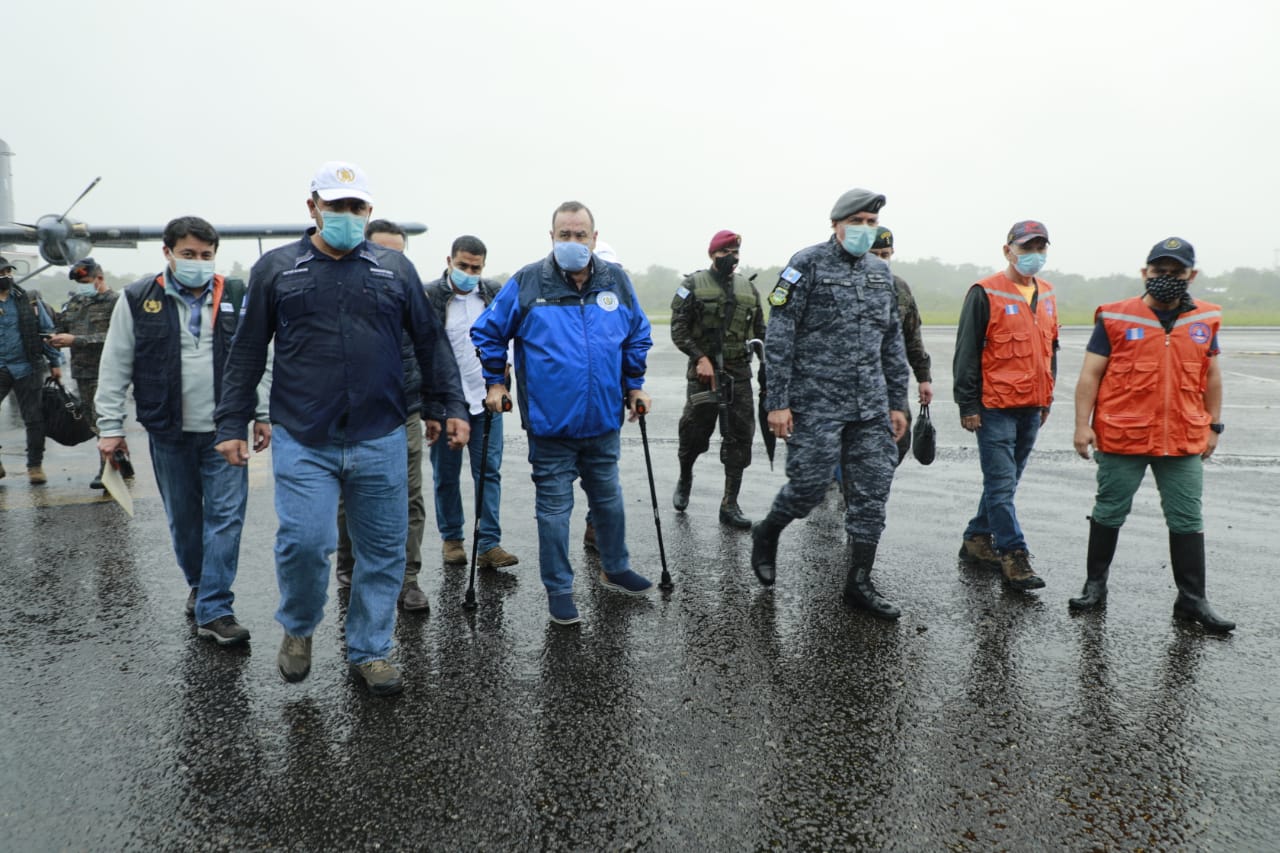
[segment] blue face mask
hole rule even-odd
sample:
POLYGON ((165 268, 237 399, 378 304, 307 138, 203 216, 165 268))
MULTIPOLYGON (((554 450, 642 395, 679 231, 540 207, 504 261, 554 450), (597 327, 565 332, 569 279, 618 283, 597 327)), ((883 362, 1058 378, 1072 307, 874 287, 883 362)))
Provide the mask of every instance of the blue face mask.
POLYGON ((557 263, 561 268, 569 272, 577 272, 586 268, 590 261, 592 254, 590 247, 584 244, 576 242, 555 242, 553 249, 554 256, 557 263))
POLYGON ((870 249, 875 239, 877 227, 870 225, 857 225, 851 224, 846 226, 845 233, 841 244, 845 251, 852 255, 859 256, 865 255, 870 249))
POLYGON ((364 240, 364 231, 367 224, 367 217, 351 213, 321 210, 322 224, 320 235, 326 244, 338 251, 346 252, 354 248, 364 240))
POLYGON ((1015 267, 1019 273, 1025 276, 1034 276, 1044 267, 1047 257, 1046 253, 1030 253, 1017 256, 1015 267))
POLYGON ((71 287, 70 294, 76 296, 92 296, 96 291, 95 286, 91 283, 77 283, 71 287))
POLYGON ((478 275, 469 275, 456 268, 450 269, 450 277, 452 284, 456 290, 464 293, 468 293, 474 290, 478 285, 480 278, 478 275))
POLYGON ((214 276, 215 261, 207 261, 192 259, 175 258, 175 267, 173 271, 173 277, 181 285, 188 288, 198 288, 203 286, 214 276))

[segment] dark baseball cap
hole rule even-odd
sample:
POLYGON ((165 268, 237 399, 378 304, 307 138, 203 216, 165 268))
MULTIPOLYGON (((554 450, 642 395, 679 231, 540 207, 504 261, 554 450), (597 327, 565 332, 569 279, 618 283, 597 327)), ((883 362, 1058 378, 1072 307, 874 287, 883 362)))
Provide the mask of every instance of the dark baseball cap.
POLYGON ((73 281, 77 281, 79 276, 85 274, 94 273, 101 270, 100 265, 91 257, 85 257, 73 264, 68 271, 68 278, 73 281))
POLYGON ((1147 260, 1148 265, 1156 260, 1166 258, 1177 261, 1189 269, 1195 267, 1195 252, 1192 244, 1178 237, 1170 237, 1156 244, 1149 253, 1147 260))
POLYGON ((1024 220, 1014 224, 1009 231, 1006 243, 1020 246, 1034 239, 1042 238, 1048 243, 1049 239, 1046 227, 1041 222, 1033 220, 1024 220))
POLYGON ((876 237, 871 247, 871 251, 883 249, 892 249, 894 246, 893 233, 887 228, 882 226, 877 228, 876 237))
POLYGON ((2 256, 0 256, 0 272, 7 270, 16 270, 16 266, 11 262, 2 256))

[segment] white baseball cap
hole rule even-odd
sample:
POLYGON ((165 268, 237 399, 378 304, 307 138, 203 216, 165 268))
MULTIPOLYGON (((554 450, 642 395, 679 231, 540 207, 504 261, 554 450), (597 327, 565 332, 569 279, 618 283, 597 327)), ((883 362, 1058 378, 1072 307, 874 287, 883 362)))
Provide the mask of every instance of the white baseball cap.
POLYGON ((363 170, 354 164, 344 161, 329 161, 322 165, 316 172, 311 182, 310 189, 325 201, 334 201, 339 199, 354 198, 372 204, 372 199, 367 178, 363 170))

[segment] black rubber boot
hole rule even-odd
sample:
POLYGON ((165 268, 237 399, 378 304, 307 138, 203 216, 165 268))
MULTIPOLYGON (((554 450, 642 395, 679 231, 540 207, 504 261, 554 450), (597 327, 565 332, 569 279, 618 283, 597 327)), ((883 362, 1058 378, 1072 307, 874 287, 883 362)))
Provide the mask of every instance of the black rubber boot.
POLYGON ((1088 610, 1096 608, 1104 604, 1107 597, 1107 582, 1118 539, 1119 528, 1113 528, 1102 525, 1090 518, 1090 534, 1086 559, 1087 579, 1080 597, 1069 599, 1068 604, 1070 610, 1088 610))
POLYGON ((1235 623, 1217 616, 1210 607, 1205 596, 1206 565, 1203 533, 1178 534, 1171 531, 1169 535, 1171 565, 1178 593, 1173 610, 1175 616, 1199 622, 1206 630, 1217 633, 1229 633, 1236 627, 1235 623))
POLYGON ((752 569, 761 583, 766 586, 772 586, 776 578, 776 565, 779 536, 790 520, 772 510, 763 520, 751 526, 753 543, 751 559, 752 569))
POLYGON ((724 493, 719 512, 719 519, 721 523, 740 530, 749 530, 752 526, 752 522, 743 515, 737 501, 742 482, 742 473, 739 471, 734 473, 726 472, 724 493))
POLYGON ((877 544, 852 542, 849 549, 849 568, 843 594, 844 601, 854 608, 864 610, 882 619, 895 620, 901 616, 900 609, 879 595, 870 578, 877 551, 877 544))
POLYGON ((673 496, 673 506, 675 510, 682 512, 686 510, 689 502, 692 483, 692 473, 693 461, 680 458, 680 475, 673 496))
POLYGON ((100 465, 97 472, 89 484, 89 489, 100 490, 106 489, 101 479, 105 469, 105 459, 100 465))

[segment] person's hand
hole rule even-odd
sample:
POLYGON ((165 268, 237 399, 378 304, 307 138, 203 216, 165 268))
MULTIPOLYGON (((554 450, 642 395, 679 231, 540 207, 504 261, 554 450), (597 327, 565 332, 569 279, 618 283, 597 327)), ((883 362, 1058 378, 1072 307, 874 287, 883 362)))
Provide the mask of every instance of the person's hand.
POLYGON ((271 439, 272 428, 270 422, 254 422, 253 427, 253 449, 255 453, 260 453, 269 447, 271 439))
POLYGON ((220 442, 214 448, 230 465, 241 467, 246 465, 249 457, 247 440, 242 439, 236 439, 220 442))
POLYGON ((1075 430, 1073 438, 1073 445, 1077 453, 1084 459, 1090 459, 1089 446, 1096 443, 1096 435, 1091 426, 1078 426, 1075 430))
POLYGON ((443 425, 437 420, 429 419, 424 421, 424 433, 426 444, 433 447, 443 432, 443 425))
POLYGON ((923 405, 930 405, 933 398, 932 382, 921 382, 918 387, 919 395, 919 402, 923 405))
POLYGON ((794 422, 792 412, 790 408, 768 411, 767 420, 768 428, 776 437, 784 441, 788 441, 794 429, 794 422))
POLYGON ((715 371, 711 361, 707 356, 702 356, 696 363, 696 376, 698 381, 704 385, 708 384, 711 386, 711 390, 715 390, 715 371))
POLYGON ((468 419, 451 418, 446 421, 446 432, 449 449, 457 451, 467 446, 470 439, 470 423, 468 419))
POLYGON ((1206 448, 1201 455, 1202 460, 1208 460, 1216 450, 1220 437, 1218 433, 1210 431, 1206 448))
POLYGON ((128 456, 128 448, 126 440, 124 436, 99 437, 97 447, 101 457, 109 463, 112 457, 117 450, 123 450, 128 456))
POLYGON ((908 421, 905 413, 897 410, 890 410, 890 419, 893 436, 895 442, 899 441, 906 432, 908 421))
POLYGON ((652 403, 650 396, 642 389, 633 389, 628 392, 627 405, 630 410, 629 421, 636 421, 642 414, 646 415, 651 411, 652 403))
POLYGON ((975 432, 982 427, 982 419, 980 414, 972 415, 961 415, 961 424, 964 429, 971 432, 975 432))
POLYGON ((509 398, 509 392, 504 384, 497 383, 490 386, 487 391, 484 403, 485 408, 496 414, 501 414, 504 410, 503 398, 509 398))
POLYGON ((56 348, 63 348, 70 347, 73 343, 75 339, 74 335, 67 333, 57 333, 50 336, 47 341, 50 345, 56 348))
POLYGON ((62 374, 60 367, 50 367, 50 376, 56 381, 60 381, 62 374))

